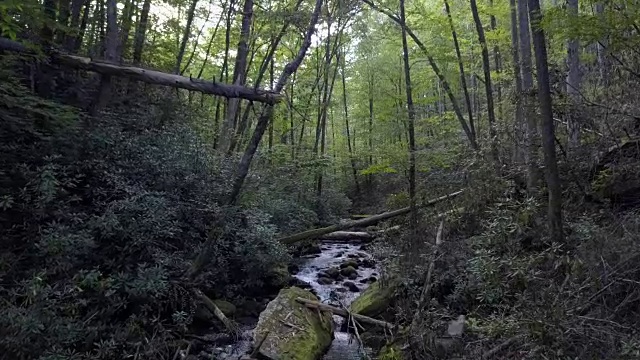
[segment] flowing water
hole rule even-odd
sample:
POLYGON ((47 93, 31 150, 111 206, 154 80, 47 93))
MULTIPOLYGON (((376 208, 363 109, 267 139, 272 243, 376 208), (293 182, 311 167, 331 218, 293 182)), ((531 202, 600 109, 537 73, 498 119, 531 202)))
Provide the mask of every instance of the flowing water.
MULTIPOLYGON (((355 243, 327 242, 321 242, 321 253, 313 255, 308 255, 297 260, 298 271, 294 276, 301 281, 310 285, 321 301, 336 306, 347 306, 356 299, 358 295, 368 287, 371 281, 377 279, 377 272, 370 255, 361 244, 355 243), (355 261, 365 266, 358 266, 357 277, 335 281, 329 284, 324 284, 317 275, 330 268, 338 268, 347 261, 355 261)), ((322 360, 359 360, 364 357, 356 339, 346 332, 341 332, 341 326, 345 320, 339 316, 334 316, 335 328, 334 339, 328 352, 323 356, 322 360)), ((252 328, 245 328, 243 336, 246 340, 241 341, 217 355, 219 359, 236 359, 242 354, 247 353, 250 349, 252 328)))

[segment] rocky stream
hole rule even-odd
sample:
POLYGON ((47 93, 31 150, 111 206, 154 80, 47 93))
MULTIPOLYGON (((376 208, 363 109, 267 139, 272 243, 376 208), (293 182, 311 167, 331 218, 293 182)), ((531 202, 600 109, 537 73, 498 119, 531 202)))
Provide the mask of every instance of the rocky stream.
MULTIPOLYGON (((367 244, 352 242, 320 241, 315 244, 312 250, 299 257, 288 267, 294 278, 294 285, 298 288, 305 289, 316 295, 319 301, 339 307, 347 307, 366 289, 378 279, 378 270, 372 256, 367 250, 367 244)), ((334 332, 330 347, 319 359, 330 360, 355 360, 363 358, 362 352, 368 349, 361 349, 359 343, 351 334, 342 331, 342 325, 345 320, 338 316, 333 316, 332 320, 334 332)), ((256 324, 248 324, 243 327, 241 339, 234 343, 224 346, 211 349, 215 359, 238 359, 250 352, 253 343, 252 339, 256 338, 255 332, 256 324)))

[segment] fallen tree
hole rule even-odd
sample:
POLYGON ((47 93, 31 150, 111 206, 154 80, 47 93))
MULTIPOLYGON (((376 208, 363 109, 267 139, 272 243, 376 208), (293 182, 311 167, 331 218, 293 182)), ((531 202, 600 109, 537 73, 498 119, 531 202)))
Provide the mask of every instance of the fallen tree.
POLYGON ((319 302, 303 298, 297 297, 296 301, 303 304, 307 307, 313 309, 318 309, 319 311, 330 312, 334 314, 348 319, 352 318, 361 323, 378 326, 382 327, 386 329, 392 329, 396 326, 390 323, 385 321, 379 320, 366 316, 350 312, 348 310, 339 308, 319 302))
MULTIPOLYGON (((179 88, 229 98, 239 98, 251 101, 255 101, 273 105, 282 99, 282 95, 275 92, 234 85, 213 82, 137 67, 106 62, 93 59, 54 51, 50 55, 51 62, 72 68, 95 72, 104 75, 119 76, 151 84, 179 88)), ((35 53, 23 44, 4 38, 0 38, 0 50, 29 54, 35 53)))
POLYGON ((370 240, 375 236, 367 232, 355 231, 336 231, 321 236, 322 239, 327 240, 370 240))
MULTIPOLYGON (((368 226, 384 220, 409 213, 411 209, 408 207, 368 217, 364 219, 356 220, 333 225, 324 228, 314 229, 295 234, 278 239, 281 242, 285 244, 292 244, 304 240, 322 237, 323 235, 333 233, 338 231, 357 227, 368 226)), ((464 190, 460 190, 429 201, 419 206, 421 207, 428 207, 457 196, 463 193, 464 190)))

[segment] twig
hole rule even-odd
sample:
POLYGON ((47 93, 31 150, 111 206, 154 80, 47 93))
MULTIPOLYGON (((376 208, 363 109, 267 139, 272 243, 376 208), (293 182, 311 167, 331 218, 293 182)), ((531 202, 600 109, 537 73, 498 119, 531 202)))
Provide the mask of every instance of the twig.
POLYGON ((267 331, 256 345, 256 346, 253 350, 250 355, 251 358, 256 358, 260 350, 260 348, 263 344, 267 338, 270 332, 271 331, 267 331))
POLYGON ((283 321, 285 320, 280 319, 279 321, 283 324, 289 327, 302 331, 304 331, 304 329, 296 325, 289 322, 283 321))
POLYGON ((524 337, 524 336, 525 335, 521 334, 510 338, 494 347, 485 353, 482 357, 482 359, 488 359, 497 354, 497 353, 510 346, 515 342, 524 337))

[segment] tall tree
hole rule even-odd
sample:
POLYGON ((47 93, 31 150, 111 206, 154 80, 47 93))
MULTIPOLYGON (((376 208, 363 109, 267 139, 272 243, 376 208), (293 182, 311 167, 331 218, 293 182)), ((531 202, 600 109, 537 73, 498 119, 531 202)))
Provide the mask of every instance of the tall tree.
POLYGON ((484 76, 484 82, 487 101, 487 107, 489 127, 490 142, 491 150, 491 155, 497 168, 499 165, 499 158, 497 144, 497 136, 495 112, 491 76, 490 63, 487 45, 483 27, 479 15, 476 0, 470 0, 470 4, 478 38, 481 46, 482 61, 484 76))
POLYGON ((511 34, 512 53, 514 72, 515 94, 515 109, 514 136, 515 140, 514 147, 514 161, 518 164, 521 160, 521 152, 520 148, 523 143, 524 138, 522 135, 525 124, 524 123, 522 97, 522 83, 520 57, 519 41, 516 0, 510 0, 510 18, 511 22, 510 26, 511 34))
POLYGON ((139 17, 137 25, 134 39, 133 62, 134 65, 140 65, 142 58, 142 54, 144 45, 146 38, 146 34, 150 9, 151 5, 151 0, 144 0, 143 6, 139 17))
POLYGON ((179 45, 179 49, 178 53, 176 57, 176 62, 174 70, 174 73, 179 74, 181 69, 182 61, 183 60, 186 48, 189 38, 191 35, 191 29, 195 14, 195 11, 197 7, 198 0, 192 0, 187 14, 187 22, 183 34, 182 39, 179 45))
POLYGON ((527 166, 527 188, 530 193, 534 193, 537 187, 540 178, 540 174, 538 162, 539 140, 539 135, 537 126, 536 113, 534 108, 535 104, 535 93, 533 81, 533 73, 529 19, 528 0, 517 0, 518 10, 519 40, 519 46, 521 63, 522 91, 522 108, 526 123, 525 148, 525 162, 527 166))
MULTIPOLYGON (((107 62, 115 62, 117 58, 118 32, 117 19, 117 0, 107 0, 106 6, 107 24, 106 38, 104 58, 107 62)), ((98 93, 91 109, 91 115, 95 116, 108 102, 111 96, 112 79, 110 75, 103 75, 102 74, 98 93)))
POLYGON ((403 63, 406 93, 408 117, 409 147, 409 191, 411 215, 411 228, 416 229, 418 217, 417 210, 416 187, 416 160, 415 132, 414 128, 415 120, 415 111, 412 92, 412 85, 410 73, 409 53, 407 41, 406 19, 405 10, 405 4, 404 0, 400 0, 400 22, 403 53, 403 63))
POLYGON ((357 195, 360 193, 360 187, 355 160, 355 158, 351 144, 352 141, 350 132, 349 117, 347 97, 345 68, 346 66, 346 56, 339 56, 342 60, 341 65, 341 77, 342 83, 343 103, 344 109, 345 127, 347 139, 347 145, 349 157, 357 195))
POLYGON ((468 116, 469 127, 472 134, 475 139, 476 136, 475 127, 473 119, 473 110, 471 102, 467 85, 466 76, 464 68, 464 64, 461 53, 458 39, 456 30, 455 29, 449 5, 448 1, 444 0, 445 10, 447 14, 448 20, 452 35, 457 58, 460 75, 461 86, 464 94, 465 102, 467 108, 468 116))
POLYGON ((531 29, 533 36, 533 44, 535 52, 538 86, 538 96, 540 105, 542 125, 542 139, 545 164, 545 171, 548 193, 548 219, 551 236, 554 241, 562 242, 563 240, 561 185, 558 171, 556 155, 554 127, 554 123, 552 111, 552 103, 549 79, 548 61, 545 35, 541 25, 540 27, 542 17, 540 9, 539 0, 529 0, 529 11, 531 23, 531 29))
MULTIPOLYGON (((579 99, 581 88, 582 76, 580 66, 580 43, 577 37, 574 34, 571 39, 568 40, 567 47, 567 64, 568 70, 566 82, 567 88, 567 94, 572 105, 575 105, 579 99)), ((577 117, 571 115, 567 117, 567 121, 569 133, 569 146, 576 148, 580 143, 580 126, 577 120, 577 117)), ((567 0, 567 9, 570 16, 574 19, 578 18, 579 0, 567 0)))
MULTIPOLYGON (((242 12, 242 17, 241 28, 233 75, 233 83, 236 85, 244 85, 247 66, 247 60, 249 52, 249 41, 251 30, 251 23, 253 15, 253 0, 245 0, 242 12)), ((219 144, 220 149, 227 154, 231 149, 232 140, 235 127, 235 121, 238 114, 239 104, 239 99, 229 99, 227 105, 225 117, 220 133, 219 144)))

